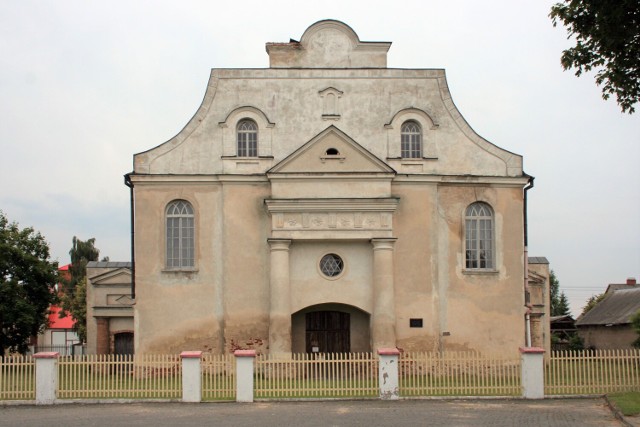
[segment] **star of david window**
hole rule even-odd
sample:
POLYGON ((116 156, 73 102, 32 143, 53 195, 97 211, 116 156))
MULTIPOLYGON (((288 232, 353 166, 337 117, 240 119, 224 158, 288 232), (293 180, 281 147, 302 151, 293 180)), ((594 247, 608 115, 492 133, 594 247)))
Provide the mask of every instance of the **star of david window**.
POLYGON ((326 276, 331 278, 339 275, 342 273, 344 265, 343 261, 338 255, 334 254, 326 254, 320 261, 320 269, 322 273, 326 276))

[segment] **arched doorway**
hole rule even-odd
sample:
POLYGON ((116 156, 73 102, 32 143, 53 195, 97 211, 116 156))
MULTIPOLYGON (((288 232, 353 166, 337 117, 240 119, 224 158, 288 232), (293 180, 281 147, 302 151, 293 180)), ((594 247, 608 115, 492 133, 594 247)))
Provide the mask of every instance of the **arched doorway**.
POLYGON ((297 312, 292 315, 292 353, 315 353, 369 352, 371 348, 369 326, 369 314, 355 307, 349 305, 333 303, 326 303, 308 307, 297 312))

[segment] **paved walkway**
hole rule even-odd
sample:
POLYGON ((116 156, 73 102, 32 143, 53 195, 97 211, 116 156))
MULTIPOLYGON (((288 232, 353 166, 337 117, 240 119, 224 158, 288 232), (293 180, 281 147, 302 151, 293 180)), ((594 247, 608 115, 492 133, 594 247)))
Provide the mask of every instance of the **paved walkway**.
POLYGON ((122 426, 185 427, 210 425, 221 426, 345 426, 409 426, 413 427, 432 426, 485 426, 489 427, 512 426, 524 427, 531 426, 623 426, 614 417, 603 399, 550 399, 537 401, 515 400, 426 400, 378 401, 265 402, 249 404, 227 403, 207 403, 193 404, 171 403, 93 404, 67 404, 48 406, 0 406, 0 426, 16 426, 20 427, 51 426, 82 427, 101 426, 118 427, 122 426))

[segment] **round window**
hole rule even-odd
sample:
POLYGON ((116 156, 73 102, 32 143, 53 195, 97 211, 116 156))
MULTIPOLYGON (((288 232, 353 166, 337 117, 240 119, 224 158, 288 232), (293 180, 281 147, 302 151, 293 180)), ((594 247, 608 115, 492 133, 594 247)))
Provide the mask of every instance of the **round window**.
POLYGON ((335 254, 331 253, 331 254, 324 255, 320 261, 320 269, 323 274, 328 277, 335 277, 341 274, 343 270, 344 265, 343 261, 341 257, 335 254))

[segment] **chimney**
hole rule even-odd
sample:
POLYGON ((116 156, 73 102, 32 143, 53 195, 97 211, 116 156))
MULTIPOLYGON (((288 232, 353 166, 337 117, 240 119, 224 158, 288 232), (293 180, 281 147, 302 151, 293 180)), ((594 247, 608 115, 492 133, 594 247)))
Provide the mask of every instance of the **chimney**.
POLYGON ((634 278, 627 278, 626 284, 630 286, 635 286, 636 284, 636 279, 634 278))

